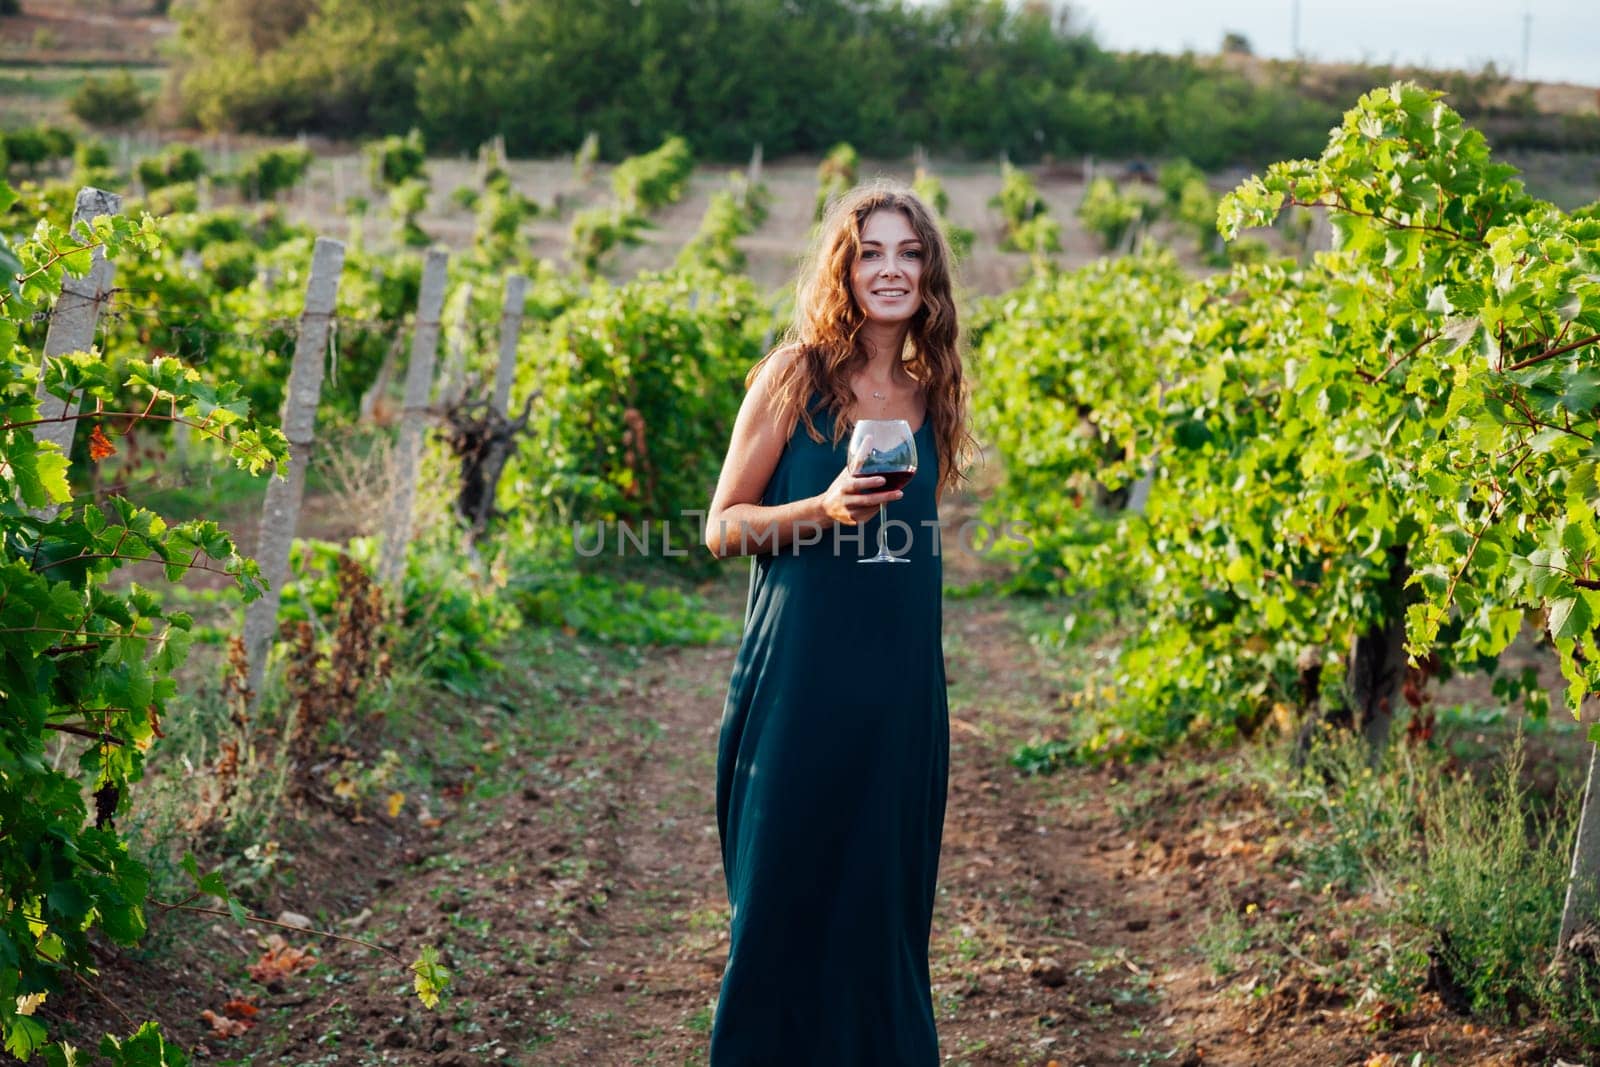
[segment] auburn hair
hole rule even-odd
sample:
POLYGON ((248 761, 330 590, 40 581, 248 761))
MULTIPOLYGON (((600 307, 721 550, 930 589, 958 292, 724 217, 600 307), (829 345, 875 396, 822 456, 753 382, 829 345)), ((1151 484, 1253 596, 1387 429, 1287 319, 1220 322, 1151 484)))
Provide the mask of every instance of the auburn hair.
POLYGON ((746 389, 778 354, 798 347, 796 358, 777 360, 769 388, 770 410, 788 435, 800 421, 814 441, 823 441, 807 402, 815 392, 834 414, 833 441, 835 447, 853 428, 851 413, 855 398, 849 383, 850 374, 864 365, 868 355, 857 337, 867 320, 852 292, 851 276, 861 250, 861 233, 867 219, 877 210, 901 211, 922 243, 921 306, 912 319, 900 359, 903 370, 922 385, 939 457, 938 489, 950 489, 966 476, 964 470, 977 445, 968 427, 969 386, 964 376, 957 309, 952 290, 952 256, 949 243, 932 213, 916 194, 902 184, 880 181, 857 187, 835 199, 828 207, 799 272, 793 320, 778 344, 750 369, 745 380, 746 389))

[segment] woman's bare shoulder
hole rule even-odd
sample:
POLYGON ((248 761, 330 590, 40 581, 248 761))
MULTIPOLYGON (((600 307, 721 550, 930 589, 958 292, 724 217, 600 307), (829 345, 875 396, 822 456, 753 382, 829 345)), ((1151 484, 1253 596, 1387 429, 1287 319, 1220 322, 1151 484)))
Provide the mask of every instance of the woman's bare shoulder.
POLYGON ((803 342, 796 341, 786 343, 772 350, 768 361, 772 366, 774 370, 785 370, 804 359, 808 348, 803 342))
POLYGON ((799 342, 789 342, 773 350, 757 364, 755 375, 750 381, 750 391, 765 396, 770 395, 776 383, 788 374, 792 368, 805 357, 806 346, 799 342))

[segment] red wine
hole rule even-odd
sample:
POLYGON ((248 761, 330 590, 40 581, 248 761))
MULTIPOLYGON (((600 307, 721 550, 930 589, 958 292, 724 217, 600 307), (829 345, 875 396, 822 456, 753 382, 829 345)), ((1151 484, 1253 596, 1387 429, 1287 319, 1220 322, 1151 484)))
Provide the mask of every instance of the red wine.
POLYGON ((869 493, 876 493, 887 492, 901 489, 909 482, 915 473, 915 468, 906 468, 895 470, 878 470, 862 472, 862 477, 883 477, 886 483, 880 487, 865 490, 869 493))

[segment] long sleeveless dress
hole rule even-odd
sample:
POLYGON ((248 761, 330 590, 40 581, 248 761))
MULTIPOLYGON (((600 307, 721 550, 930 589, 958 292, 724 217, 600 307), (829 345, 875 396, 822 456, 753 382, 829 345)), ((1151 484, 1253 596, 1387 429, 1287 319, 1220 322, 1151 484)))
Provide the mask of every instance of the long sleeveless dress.
MULTIPOLYGON (((929 419, 915 432, 919 471, 887 510, 888 549, 912 562, 861 564, 857 559, 876 554, 879 520, 825 528, 820 542, 752 556, 744 633, 732 674, 719 734, 716 808, 731 919, 731 942, 711 1035, 710 1067, 938 1067, 940 1059, 930 988, 928 949, 947 792, 949 729, 942 637, 942 579, 935 488, 939 460, 929 419)), ((796 425, 761 501, 774 505, 823 493, 845 464, 849 437, 832 446, 832 416, 812 397, 821 444, 796 425)))

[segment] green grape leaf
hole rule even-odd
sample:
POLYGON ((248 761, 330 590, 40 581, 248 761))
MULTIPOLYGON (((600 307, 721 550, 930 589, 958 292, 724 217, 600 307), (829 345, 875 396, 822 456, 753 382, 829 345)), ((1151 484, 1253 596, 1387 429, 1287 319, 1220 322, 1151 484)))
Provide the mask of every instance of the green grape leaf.
POLYGON ((452 973, 439 962, 438 952, 434 946, 426 945, 421 948, 418 959, 410 967, 415 972, 414 987, 421 1002, 426 1008, 433 1009, 438 1005, 440 996, 449 983, 452 973))

